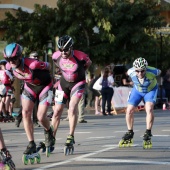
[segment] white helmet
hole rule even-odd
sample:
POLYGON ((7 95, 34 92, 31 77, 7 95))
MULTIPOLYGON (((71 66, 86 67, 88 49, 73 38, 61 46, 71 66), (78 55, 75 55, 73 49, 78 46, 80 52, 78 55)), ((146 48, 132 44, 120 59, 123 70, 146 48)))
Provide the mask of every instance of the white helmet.
POLYGON ((137 58, 133 63, 133 67, 136 69, 146 69, 146 68, 148 65, 147 61, 143 58, 141 57, 139 58, 137 58))

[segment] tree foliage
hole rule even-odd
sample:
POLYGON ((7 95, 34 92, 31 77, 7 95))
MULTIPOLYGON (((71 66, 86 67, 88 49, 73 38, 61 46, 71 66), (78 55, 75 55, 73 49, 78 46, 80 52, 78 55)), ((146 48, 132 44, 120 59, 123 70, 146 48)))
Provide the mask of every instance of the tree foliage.
MULTIPOLYGON (((17 42, 26 47, 26 54, 33 50, 38 50, 44 52, 47 41, 51 40, 55 41, 55 37, 64 35, 65 34, 72 36, 75 42, 74 48, 81 50, 88 53, 93 62, 102 65, 107 64, 112 62, 117 63, 123 63, 131 61, 140 56, 144 57, 153 64, 155 64, 155 56, 158 55, 158 64, 161 59, 159 58, 160 50, 160 39, 157 38, 155 31, 159 28, 166 25, 163 18, 160 15, 161 8, 158 8, 158 4, 154 1, 148 1, 136 0, 132 3, 128 0, 99 0, 101 1, 93 0, 78 1, 76 0, 58 0, 55 8, 50 8, 46 6, 35 5, 35 10, 31 14, 18 9, 15 17, 9 13, 6 14, 6 19, 0 22, 0 26, 6 26, 7 30, 4 37, 8 42, 17 42), (99 32, 94 33, 94 28, 98 28, 99 32)), ((166 52, 164 57, 168 57, 167 52, 166 52)))

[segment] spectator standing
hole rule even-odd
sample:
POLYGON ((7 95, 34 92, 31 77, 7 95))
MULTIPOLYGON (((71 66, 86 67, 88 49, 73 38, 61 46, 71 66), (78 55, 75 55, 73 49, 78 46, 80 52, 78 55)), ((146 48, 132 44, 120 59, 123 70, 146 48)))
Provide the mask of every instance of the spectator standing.
POLYGON ((121 81, 121 85, 123 86, 127 86, 128 87, 133 86, 133 83, 130 77, 127 73, 127 71, 126 69, 122 76, 121 81))
POLYGON ((108 115, 112 115, 111 112, 111 102, 114 91, 113 90, 114 81, 113 76, 109 73, 111 73, 109 69, 108 68, 104 68, 106 69, 102 70, 100 80, 99 79, 99 84, 102 85, 101 93, 102 97, 102 113, 104 116, 107 115, 105 111, 106 105, 107 102, 107 109, 108 115))

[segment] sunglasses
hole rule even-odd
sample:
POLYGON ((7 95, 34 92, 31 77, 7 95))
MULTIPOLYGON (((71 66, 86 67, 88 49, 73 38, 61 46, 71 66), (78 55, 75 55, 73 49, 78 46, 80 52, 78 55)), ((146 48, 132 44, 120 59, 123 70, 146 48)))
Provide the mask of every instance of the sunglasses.
POLYGON ((135 72, 140 73, 138 72, 144 73, 146 71, 144 70, 135 70, 135 72))
POLYGON ((67 52, 71 49, 69 48, 67 48, 65 49, 59 49, 60 52, 64 52, 62 51, 67 52))
POLYGON ((13 61, 11 62, 15 61, 14 62, 19 58, 16 56, 11 58, 6 58, 4 59, 8 62, 13 61))

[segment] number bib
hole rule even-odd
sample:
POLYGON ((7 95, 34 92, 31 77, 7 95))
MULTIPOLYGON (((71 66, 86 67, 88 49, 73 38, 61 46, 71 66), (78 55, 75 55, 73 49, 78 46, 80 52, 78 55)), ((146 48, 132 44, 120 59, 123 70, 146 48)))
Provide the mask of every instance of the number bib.
POLYGON ((62 102, 63 100, 64 95, 64 91, 58 90, 56 90, 55 93, 55 102, 62 102))
POLYGON ((6 87, 2 84, 0 86, 0 95, 5 95, 6 91, 6 87))

